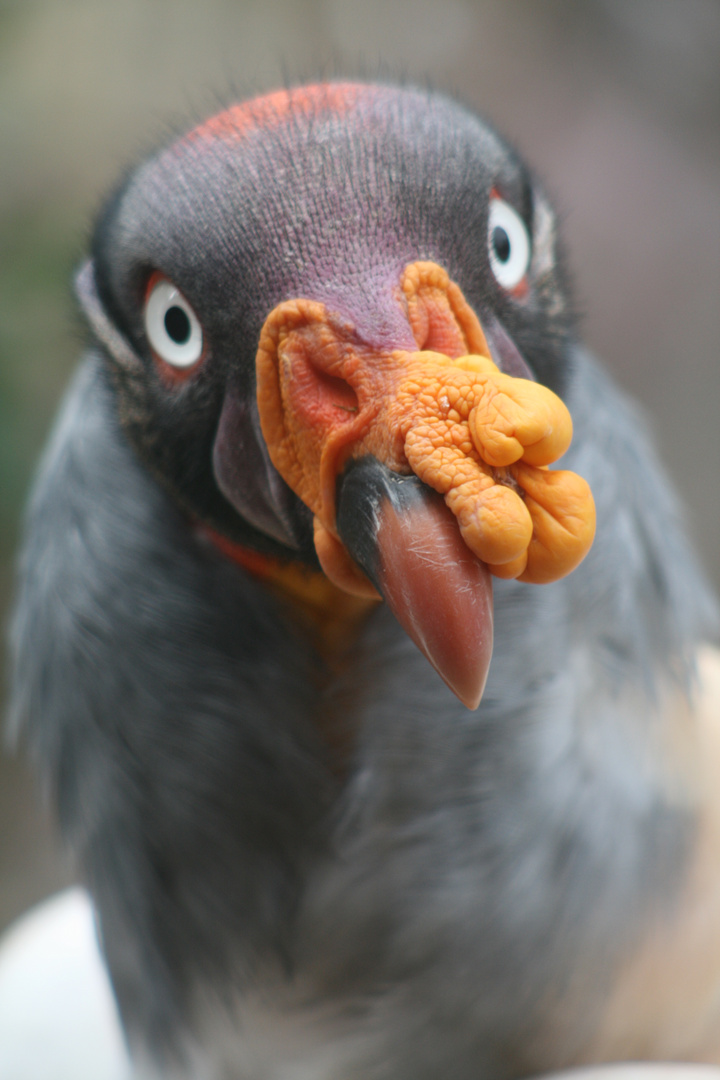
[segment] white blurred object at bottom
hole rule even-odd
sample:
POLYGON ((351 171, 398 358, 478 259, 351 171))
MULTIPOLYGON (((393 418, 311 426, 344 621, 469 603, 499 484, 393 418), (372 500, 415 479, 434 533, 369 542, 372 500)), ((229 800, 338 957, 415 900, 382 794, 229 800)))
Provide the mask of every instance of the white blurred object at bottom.
POLYGON ((38 905, 12 925, 0 942, 0 1080, 130 1080, 131 1070, 113 994, 98 946, 93 908, 88 894, 81 888, 71 888, 38 905))

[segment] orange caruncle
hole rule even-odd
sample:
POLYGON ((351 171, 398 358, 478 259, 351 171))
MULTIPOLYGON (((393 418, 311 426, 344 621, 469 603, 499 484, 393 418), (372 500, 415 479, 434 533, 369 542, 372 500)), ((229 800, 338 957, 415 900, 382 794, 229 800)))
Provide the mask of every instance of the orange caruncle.
MULTIPOLYGON (((380 430, 401 432, 408 465, 421 480, 443 495, 458 522, 463 538, 473 552, 497 575, 536 583, 552 581, 570 572, 583 559, 593 539, 595 523, 594 503, 587 483, 575 474, 545 468, 564 453, 571 441, 572 424, 568 409, 554 393, 538 383, 505 375, 485 356, 466 356, 453 360, 438 352, 396 353, 397 367, 405 373, 394 397, 386 402, 376 421, 380 430)), ((372 450, 373 438, 363 440, 364 449, 372 450)))
POLYGON ((359 341, 352 326, 318 302, 300 298, 281 303, 270 313, 263 328, 257 356, 258 404, 264 436, 275 467, 315 515, 315 543, 324 567, 336 567, 334 578, 351 592, 369 588, 337 536, 335 524, 335 482, 349 459, 371 455, 399 474, 413 473, 443 496, 469 549, 497 576, 535 583, 551 582, 573 571, 589 550, 595 531, 595 507, 587 482, 571 472, 547 469, 569 448, 573 427, 567 408, 553 392, 536 382, 503 374, 491 360, 480 322, 446 272, 432 263, 414 263, 405 269, 400 291, 418 350, 373 350, 359 341))

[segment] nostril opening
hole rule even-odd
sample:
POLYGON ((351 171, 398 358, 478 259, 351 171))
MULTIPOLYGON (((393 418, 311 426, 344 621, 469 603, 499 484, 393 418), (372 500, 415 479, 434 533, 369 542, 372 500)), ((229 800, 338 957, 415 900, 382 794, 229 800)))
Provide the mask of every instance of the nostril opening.
POLYGON ((349 383, 342 379, 322 371, 315 371, 317 382, 322 389, 322 393, 326 404, 331 404, 344 411, 357 414, 359 407, 357 395, 349 383))

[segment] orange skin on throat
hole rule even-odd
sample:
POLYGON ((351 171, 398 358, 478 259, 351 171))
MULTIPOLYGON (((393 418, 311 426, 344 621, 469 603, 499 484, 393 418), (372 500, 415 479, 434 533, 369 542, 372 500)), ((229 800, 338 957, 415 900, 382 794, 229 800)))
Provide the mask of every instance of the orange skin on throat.
POLYGON ((256 361, 259 410, 263 433, 273 464, 315 516, 315 546, 324 571, 339 586, 359 595, 377 595, 339 541, 335 527, 335 482, 348 459, 370 454, 399 474, 414 474, 444 497, 470 550, 497 576, 537 583, 551 582, 573 570, 589 550, 596 529, 594 503, 587 483, 574 473, 546 468, 568 449, 573 431, 568 409, 549 389, 532 381, 504 375, 492 362, 480 323, 457 285, 435 263, 417 262, 406 268, 400 283, 397 302, 404 304, 419 350, 374 351, 358 341, 352 327, 316 301, 300 299, 283 302, 269 314, 262 331, 256 361))

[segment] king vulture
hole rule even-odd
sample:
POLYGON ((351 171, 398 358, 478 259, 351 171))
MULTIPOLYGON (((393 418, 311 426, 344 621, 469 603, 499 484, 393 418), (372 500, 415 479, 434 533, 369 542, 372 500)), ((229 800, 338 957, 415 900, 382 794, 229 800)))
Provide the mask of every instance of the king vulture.
POLYGON ((213 1080, 503 1080, 582 1063, 646 1058, 720 1062, 720 664, 711 646, 715 610, 682 528, 682 517, 636 413, 580 343, 553 211, 542 188, 514 151, 483 120, 440 94, 372 85, 330 83, 277 92, 228 108, 155 154, 127 176, 104 207, 76 287, 90 342, 46 452, 29 508, 13 629, 13 729, 24 737, 52 790, 64 834, 80 863, 137 1076, 213 1080))

